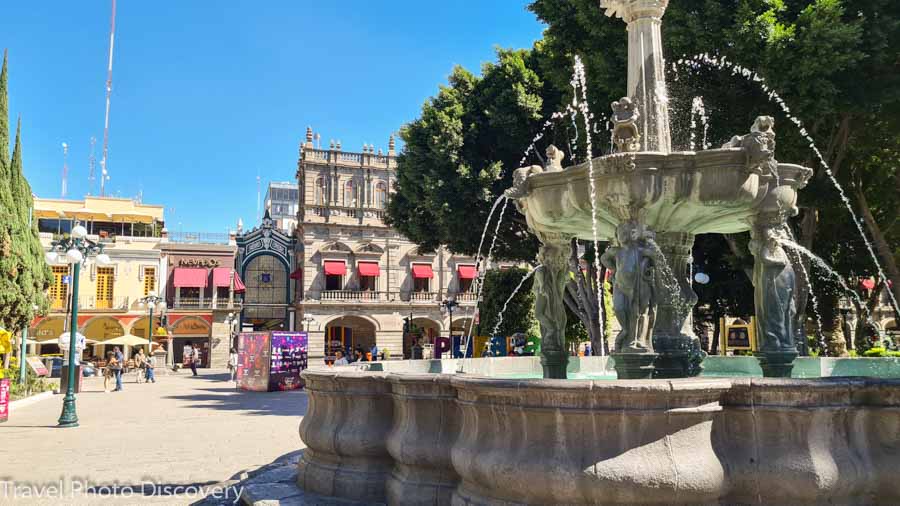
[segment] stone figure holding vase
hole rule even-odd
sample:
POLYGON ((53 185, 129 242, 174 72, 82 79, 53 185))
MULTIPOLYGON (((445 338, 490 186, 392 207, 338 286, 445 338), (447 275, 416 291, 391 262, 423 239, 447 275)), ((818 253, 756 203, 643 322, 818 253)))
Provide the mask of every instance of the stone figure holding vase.
POLYGON ((778 232, 769 226, 760 230, 751 241, 750 248, 755 258, 753 273, 754 294, 756 309, 756 329, 760 350, 765 351, 774 351, 795 350, 795 333, 794 324, 796 313, 794 298, 796 279, 791 263, 779 239, 778 232))
POLYGON ((654 325, 657 301, 655 290, 656 265, 660 260, 658 250, 648 243, 648 239, 652 239, 652 232, 644 230, 640 224, 633 222, 627 222, 619 225, 616 232, 619 245, 608 248, 601 258, 601 262, 608 268, 615 270, 613 286, 613 303, 615 314, 622 328, 615 341, 616 353, 645 353, 652 352, 652 344, 650 337, 654 325))

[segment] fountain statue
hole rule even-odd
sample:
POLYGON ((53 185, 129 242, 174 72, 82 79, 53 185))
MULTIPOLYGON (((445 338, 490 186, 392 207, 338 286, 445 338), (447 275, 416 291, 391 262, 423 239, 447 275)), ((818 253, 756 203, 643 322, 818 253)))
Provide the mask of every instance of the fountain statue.
POLYGON ((656 265, 664 261, 657 249, 648 244, 648 240, 652 240, 652 232, 644 230, 640 223, 628 221, 619 225, 617 229, 618 246, 609 247, 600 258, 603 265, 615 271, 613 285, 613 304, 615 315, 621 326, 621 330, 615 340, 616 366, 619 377, 625 379, 651 376, 653 371, 652 365, 657 356, 653 351, 651 337, 657 306, 657 282, 656 265))
MULTIPOLYGON (((757 321, 760 328, 760 358, 767 375, 789 374, 795 352, 792 324, 774 320, 790 318, 790 310, 781 303, 793 294, 793 274, 788 263, 777 273, 773 258, 782 248, 763 238, 784 226, 788 218, 796 214, 797 190, 805 186, 813 170, 775 160, 774 118, 760 115, 745 135, 736 136, 722 148, 699 151, 673 152, 671 146, 660 25, 668 0, 602 0, 607 15, 622 18, 628 25, 628 96, 613 103, 612 138, 619 152, 595 158, 587 163, 561 168, 561 157, 553 158, 547 168, 532 166, 515 171, 513 188, 507 193, 543 244, 539 254, 545 267, 547 257, 562 258, 571 238, 604 242, 618 238, 618 245, 603 255, 607 266, 616 270, 617 281, 613 286, 616 315, 623 329, 616 341, 615 364, 620 378, 658 377, 684 377, 698 374, 703 355, 693 329, 692 310, 698 298, 692 289, 692 250, 695 234, 750 232, 760 239, 752 247, 759 275, 755 276, 757 321), (645 261, 648 272, 640 272, 645 261)), ((555 329, 542 339, 547 364, 556 364, 555 370, 545 369, 545 377, 559 377, 561 360, 549 357, 564 347, 564 311, 538 310, 541 329, 555 329)), ((561 300, 562 284, 539 281, 533 285, 538 300, 561 300)), ((548 267, 542 277, 565 277, 565 264, 560 260, 557 273, 548 267)))

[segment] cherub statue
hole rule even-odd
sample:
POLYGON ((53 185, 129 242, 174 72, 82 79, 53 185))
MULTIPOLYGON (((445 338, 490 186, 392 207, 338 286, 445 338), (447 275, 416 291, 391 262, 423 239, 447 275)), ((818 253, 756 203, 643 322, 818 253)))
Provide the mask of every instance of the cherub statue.
POLYGON ((748 164, 751 171, 761 174, 772 174, 777 172, 777 162, 774 157, 775 147, 774 119, 770 116, 759 116, 754 121, 750 133, 742 136, 735 136, 727 143, 721 147, 726 148, 738 147, 745 149, 748 155, 748 164))
POLYGON ((611 104, 613 114, 611 118, 613 123, 612 136, 615 144, 620 152, 635 152, 640 150, 640 142, 641 138, 637 126, 637 121, 640 116, 639 112, 636 106, 628 96, 623 98, 611 104))
POLYGON ((547 147, 546 152, 547 160, 544 171, 547 172, 557 172, 563 170, 562 162, 566 155, 554 145, 552 144, 547 147))
POLYGON ((603 265, 615 271, 613 285, 613 305, 615 314, 622 328, 615 341, 615 348, 618 353, 643 353, 653 351, 650 337, 655 321, 657 298, 655 292, 656 263, 664 261, 658 250, 650 242, 653 238, 653 233, 645 230, 637 222, 626 222, 619 225, 616 232, 618 245, 607 249, 601 257, 603 265))

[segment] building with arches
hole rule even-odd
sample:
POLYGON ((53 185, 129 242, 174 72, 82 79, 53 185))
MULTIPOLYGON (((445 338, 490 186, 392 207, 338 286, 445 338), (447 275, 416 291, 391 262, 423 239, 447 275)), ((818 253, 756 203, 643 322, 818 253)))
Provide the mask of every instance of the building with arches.
POLYGON ((296 256, 291 272, 296 281, 294 303, 297 313, 296 330, 309 330, 309 356, 313 360, 330 355, 337 349, 372 348, 387 349, 393 359, 408 356, 412 344, 411 335, 404 335, 404 319, 410 319, 426 345, 436 337, 450 335, 450 314, 440 303, 449 298, 460 304, 453 310, 453 335, 464 334, 474 320, 474 295, 471 283, 476 274, 474 258, 454 255, 445 250, 423 251, 383 221, 396 171, 395 143, 392 135, 386 152, 366 144, 360 152, 343 151, 340 141, 331 141, 327 150, 314 147, 312 129, 308 127, 305 140, 300 146, 297 174, 299 197, 296 256))

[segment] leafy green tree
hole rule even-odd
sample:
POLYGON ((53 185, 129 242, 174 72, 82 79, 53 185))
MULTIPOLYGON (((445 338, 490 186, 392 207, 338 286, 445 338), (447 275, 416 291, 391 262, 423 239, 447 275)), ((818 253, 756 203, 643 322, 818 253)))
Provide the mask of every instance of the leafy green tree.
MULTIPOLYGON (((896 69, 896 55, 900 49, 900 4, 889 0, 687 0, 669 3, 663 25, 663 41, 669 62, 700 53, 715 54, 755 70, 788 102, 791 114, 807 121, 807 130, 821 150, 832 172, 848 191, 893 285, 895 294, 900 298, 900 272, 897 268, 898 240, 892 227, 898 205, 896 164, 885 163, 883 154, 875 164, 869 152, 896 143, 900 77, 896 69)), ((688 73, 684 67, 669 76, 675 146, 686 147, 690 108, 679 104, 689 104, 691 96, 703 96, 710 119, 710 139, 713 147, 748 128, 755 116, 765 114, 777 117, 778 159, 802 162, 817 170, 808 190, 801 193, 802 214, 793 226, 799 242, 835 263, 851 263, 856 274, 873 274, 874 266, 838 194, 802 136, 778 106, 770 101, 758 84, 726 72, 702 68, 688 73)), ((581 54, 587 68, 591 109, 597 112, 624 93, 626 53, 621 21, 608 19, 593 0, 536 0, 528 7, 548 25, 543 43, 546 51, 562 68, 571 55, 581 54)), ((737 258, 748 255, 733 249, 734 241, 724 243, 737 258)), ((799 305, 805 308, 807 296, 801 289, 799 305)), ((546 77, 549 81, 566 79, 564 74, 546 77)), ((821 308, 826 314, 835 311, 832 305, 821 308)))
POLYGON ((519 268, 511 268, 503 270, 492 270, 486 273, 481 306, 481 333, 487 335, 495 335, 509 336, 518 332, 533 334, 536 327, 536 322, 534 312, 534 296, 532 292, 533 277, 525 280, 516 295, 510 299, 514 289, 520 284, 529 271, 519 268), (502 323, 499 319, 502 311, 502 323), (504 312, 503 309, 509 299, 504 312), (496 326, 498 331, 493 332, 496 326))
POLYGON ((7 93, 8 73, 7 54, 5 50, 2 68, 0 72, 0 328, 11 328, 18 310, 19 289, 16 283, 16 279, 18 275, 18 263, 13 250, 13 234, 16 216, 12 192, 12 180, 8 161, 9 146, 8 99, 7 93))

